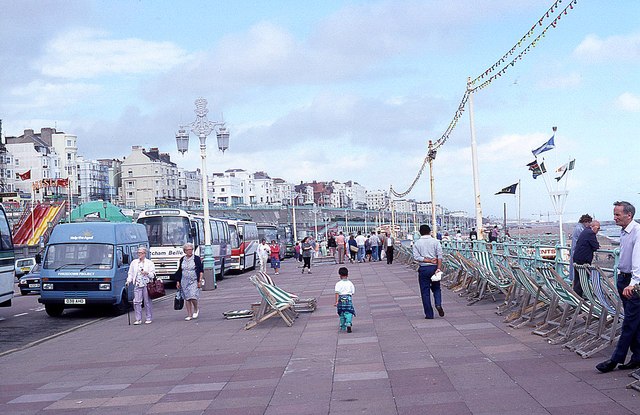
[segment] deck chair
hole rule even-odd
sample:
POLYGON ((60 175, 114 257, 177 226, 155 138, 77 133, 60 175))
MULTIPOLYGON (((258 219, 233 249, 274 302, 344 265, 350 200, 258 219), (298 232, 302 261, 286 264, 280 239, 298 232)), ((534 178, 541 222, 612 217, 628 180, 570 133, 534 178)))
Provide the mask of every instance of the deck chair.
POLYGON ((528 273, 518 264, 514 263, 510 263, 509 268, 517 284, 523 288, 524 296, 521 301, 521 305, 520 309, 506 317, 505 321, 511 328, 519 328, 528 325, 536 325, 539 320, 548 314, 548 309, 551 305, 552 301, 544 286, 528 273))
POLYGON ((290 297, 294 302, 294 310, 297 312, 313 312, 317 307, 317 298, 301 298, 297 295, 289 292, 277 286, 274 280, 266 273, 262 272, 258 272, 256 275, 257 278, 264 283, 273 286, 275 291, 279 291, 279 294, 283 297, 290 297))
POLYGON ((585 325, 590 318, 588 314, 590 310, 583 298, 579 296, 553 268, 549 266, 541 266, 536 269, 549 291, 553 293, 552 303, 555 301, 556 305, 562 308, 562 312, 559 317, 552 319, 551 314, 554 310, 551 308, 543 326, 532 333, 549 338, 549 342, 553 344, 561 344, 573 339, 571 336, 575 335, 575 330, 581 324, 580 320, 581 316, 585 321, 585 325))
POLYGON ((264 307, 260 307, 254 314, 251 320, 245 326, 245 330, 250 329, 276 315, 281 317, 287 326, 292 326, 297 314, 293 307, 294 305, 294 300, 276 287, 261 281, 254 275, 249 278, 261 295, 264 307))

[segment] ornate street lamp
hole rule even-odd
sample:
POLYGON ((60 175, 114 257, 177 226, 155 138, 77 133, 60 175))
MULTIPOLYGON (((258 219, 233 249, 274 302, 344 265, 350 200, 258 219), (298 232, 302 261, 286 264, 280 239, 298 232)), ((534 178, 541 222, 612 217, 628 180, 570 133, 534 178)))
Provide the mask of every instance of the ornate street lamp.
POLYGON ((224 151, 228 149, 229 143, 229 133, 223 121, 208 121, 207 116, 208 111, 206 99, 200 98, 195 101, 196 108, 194 111, 196 115, 195 121, 187 125, 181 126, 176 134, 176 140, 178 151, 183 154, 188 151, 189 141, 189 136, 188 129, 200 139, 200 152, 202 163, 202 186, 203 204, 205 227, 205 243, 203 257, 203 261, 205 280, 213 281, 213 289, 217 288, 217 282, 214 268, 215 262, 213 255, 211 243, 212 233, 210 219, 208 191, 208 177, 206 165, 206 138, 214 131, 216 131, 219 151, 224 151))

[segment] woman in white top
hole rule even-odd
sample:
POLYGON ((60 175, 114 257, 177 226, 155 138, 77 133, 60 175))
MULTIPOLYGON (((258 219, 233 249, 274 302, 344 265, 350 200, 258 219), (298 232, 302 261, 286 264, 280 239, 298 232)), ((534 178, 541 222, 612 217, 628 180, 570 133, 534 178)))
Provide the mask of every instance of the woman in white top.
POLYGON ((142 301, 144 300, 146 315, 146 324, 152 324, 152 303, 149 297, 147 289, 147 285, 151 280, 155 279, 155 267, 152 261, 146 257, 147 251, 146 247, 142 246, 137 249, 138 258, 133 260, 130 264, 127 281, 127 285, 133 284, 134 290, 134 298, 133 303, 136 319, 133 325, 140 325, 142 322, 142 301))

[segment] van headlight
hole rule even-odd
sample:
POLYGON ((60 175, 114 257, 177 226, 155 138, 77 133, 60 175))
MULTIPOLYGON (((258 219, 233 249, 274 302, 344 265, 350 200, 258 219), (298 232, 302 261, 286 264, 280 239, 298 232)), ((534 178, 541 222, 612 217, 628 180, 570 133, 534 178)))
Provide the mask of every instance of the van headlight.
POLYGON ((42 285, 42 289, 45 290, 53 290, 53 284, 51 283, 43 283, 42 285))
POLYGON ((99 286, 99 290, 104 290, 108 291, 111 290, 111 286, 110 283, 100 283, 99 286))

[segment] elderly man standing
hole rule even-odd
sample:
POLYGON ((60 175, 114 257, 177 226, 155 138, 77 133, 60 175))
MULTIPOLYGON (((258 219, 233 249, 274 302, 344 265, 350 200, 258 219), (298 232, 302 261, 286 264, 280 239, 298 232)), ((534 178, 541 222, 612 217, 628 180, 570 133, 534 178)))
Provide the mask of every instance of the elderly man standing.
POLYGON ((620 336, 615 351, 610 359, 596 365, 597 370, 604 373, 611 371, 617 366, 621 369, 633 369, 640 368, 640 298, 633 292, 634 286, 640 283, 640 224, 634 221, 635 210, 634 206, 627 202, 614 202, 614 221, 622 228, 620 240, 620 251, 617 281, 617 288, 623 303, 624 311, 624 318, 620 336), (629 348, 632 354, 629 363, 624 364, 629 348))
MULTIPOLYGON (((601 248, 597 239, 597 234, 600 229, 600 224, 598 220, 593 220, 590 225, 582 231, 577 241, 573 255, 573 262, 578 265, 591 264, 594 256, 594 252, 601 248)), ((573 289, 578 295, 583 296, 583 291, 578 273, 574 267, 573 284, 573 289)))
POLYGON ((580 235, 588 226, 589 228, 592 218, 589 214, 585 214, 581 216, 572 233, 572 240, 570 249, 569 274, 569 279, 573 278, 574 274, 573 266, 574 262, 574 258, 573 258, 577 242, 580 235))
POLYGON ((441 305, 441 292, 440 281, 431 281, 431 277, 441 268, 442 264, 443 251, 440 242, 430 235, 431 229, 429 225, 424 224, 420 226, 419 230, 421 237, 413 244, 413 257, 420 265, 418 273, 418 278, 425 317, 427 319, 434 319, 434 314, 433 309, 431 304, 430 291, 433 292, 435 306, 440 316, 444 317, 444 311, 441 305))

